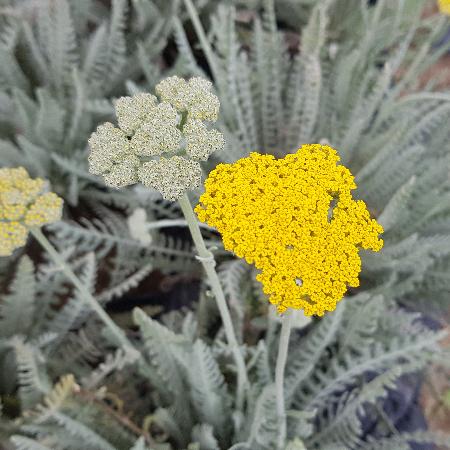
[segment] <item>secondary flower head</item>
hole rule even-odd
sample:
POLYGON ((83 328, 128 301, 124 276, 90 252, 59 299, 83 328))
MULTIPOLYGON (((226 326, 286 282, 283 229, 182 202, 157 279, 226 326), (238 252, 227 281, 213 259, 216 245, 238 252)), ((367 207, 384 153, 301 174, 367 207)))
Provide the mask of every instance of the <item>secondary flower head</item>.
POLYGON ((438 0, 438 2, 439 8, 441 13, 445 14, 450 15, 450 0, 438 0))
POLYGON ((63 200, 55 194, 47 191, 47 184, 41 178, 31 179, 24 168, 0 168, 0 256, 10 256, 15 249, 25 245, 29 227, 39 227, 60 220, 62 213, 63 200))
POLYGON ((91 173, 104 176, 105 184, 111 187, 120 188, 140 181, 146 186, 158 189, 166 199, 175 200, 181 197, 185 191, 199 186, 201 175, 199 160, 207 160, 212 153, 223 148, 224 144, 223 134, 214 129, 209 129, 202 120, 211 122, 217 120, 220 100, 210 92, 212 83, 196 76, 188 81, 178 77, 170 77, 158 83, 156 90, 162 102, 151 94, 140 93, 132 97, 121 97, 114 103, 119 128, 108 122, 99 126, 89 140, 90 149, 89 162, 91 173))
POLYGON ((357 187, 353 177, 347 167, 335 164, 340 160, 337 152, 331 147, 318 144, 309 144, 301 147, 298 152, 277 160, 273 156, 255 153, 232 164, 219 164, 210 174, 205 183, 206 192, 200 197, 200 203, 196 208, 199 219, 217 228, 222 235, 225 248, 244 258, 262 271, 256 278, 264 285, 264 291, 280 313, 288 308, 303 309, 306 315, 322 315, 326 311, 333 311, 349 286, 359 286, 358 276, 361 269, 361 262, 358 252, 360 248, 379 251, 384 243, 378 236, 384 229, 370 215, 363 200, 355 201, 350 192, 357 187))

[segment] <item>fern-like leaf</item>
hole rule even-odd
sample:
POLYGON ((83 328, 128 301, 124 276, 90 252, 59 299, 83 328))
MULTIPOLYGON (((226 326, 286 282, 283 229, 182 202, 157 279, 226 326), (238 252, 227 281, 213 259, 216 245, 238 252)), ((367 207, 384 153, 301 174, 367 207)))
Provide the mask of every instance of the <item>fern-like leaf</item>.
POLYGON ((36 283, 33 264, 29 257, 23 256, 20 260, 13 280, 10 286, 10 293, 4 296, 0 302, 0 337, 9 337, 18 334, 26 335, 31 331, 30 328, 33 323, 33 318, 35 307, 36 297, 36 283))

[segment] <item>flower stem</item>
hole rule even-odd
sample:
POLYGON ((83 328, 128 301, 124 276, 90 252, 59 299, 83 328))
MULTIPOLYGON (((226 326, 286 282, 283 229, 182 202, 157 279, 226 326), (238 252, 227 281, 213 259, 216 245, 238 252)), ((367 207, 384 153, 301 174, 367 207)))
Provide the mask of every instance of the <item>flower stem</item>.
POLYGON ((198 258, 205 270, 219 309, 224 327, 227 340, 232 351, 237 369, 237 396, 236 405, 238 410, 242 411, 244 400, 244 392, 248 385, 247 369, 236 338, 230 314, 219 278, 215 269, 216 262, 213 255, 207 248, 201 234, 199 225, 186 192, 179 200, 180 205, 191 233, 196 248, 198 253, 198 258))
POLYGON ((275 375, 276 397, 276 401, 278 424, 278 437, 277 450, 281 450, 285 447, 286 433, 286 417, 284 391, 284 375, 287 357, 290 335, 291 331, 292 315, 288 309, 282 318, 282 325, 279 343, 275 375))
POLYGON ((111 332, 119 344, 135 353, 136 351, 133 346, 124 333, 109 316, 98 302, 63 259, 59 253, 45 236, 39 228, 33 228, 29 230, 35 238, 66 276, 79 291, 84 299, 95 312, 111 332))

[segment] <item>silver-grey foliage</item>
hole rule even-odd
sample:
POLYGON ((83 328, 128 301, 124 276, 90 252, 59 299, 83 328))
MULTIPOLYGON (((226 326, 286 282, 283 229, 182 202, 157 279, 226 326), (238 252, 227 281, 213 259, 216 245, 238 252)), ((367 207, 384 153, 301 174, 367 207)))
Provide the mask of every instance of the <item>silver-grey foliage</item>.
MULTIPOLYGON (((307 142, 329 141, 356 176, 359 194, 384 227, 385 246, 379 254, 364 254, 360 289, 341 302, 335 311, 292 334, 285 383, 288 418, 288 450, 407 449, 412 441, 449 445, 448 438, 428 432, 388 433, 376 440, 362 437, 361 418, 379 419, 384 400, 403 374, 414 373, 442 358, 442 332, 425 328, 416 309, 449 306, 450 210, 449 144, 450 92, 436 90, 431 82, 420 88, 419 77, 447 48, 435 45, 449 23, 441 15, 420 19, 421 0, 392 1, 380 0, 373 7, 359 0, 294 0, 237 2, 196 1, 195 5, 207 34, 199 42, 181 2, 157 0, 112 0, 110 9, 100 0, 67 1, 0 0, 0 161, 5 166, 24 165, 32 174, 48 178, 67 203, 65 220, 48 227, 52 241, 95 298, 104 305, 138 285, 152 270, 200 275, 190 244, 157 228, 149 229, 149 244, 132 237, 126 219, 137 208, 144 208, 150 223, 180 218, 176 205, 161 199, 155 192, 136 189, 109 191, 87 169, 87 140, 98 124, 113 119, 113 101, 123 95, 153 91, 163 74, 190 76, 210 74, 221 103, 219 124, 228 144, 214 159, 230 163, 252 151, 271 152, 281 157, 307 142), (298 42, 287 38, 277 24, 282 23, 300 35, 298 42), (173 52, 177 46, 179 55, 164 68, 165 53, 173 52)), ((208 241, 222 257, 219 272, 251 380, 244 415, 234 409, 235 369, 206 281, 200 287, 199 302, 189 310, 166 313, 157 320, 138 307, 132 314, 133 330, 126 330, 139 349, 139 358, 126 350, 111 348, 96 317, 87 309, 79 292, 69 286, 61 272, 44 256, 32 259, 23 252, 0 264, 0 443, 19 450, 71 449, 196 450, 273 450, 278 437, 273 380, 279 325, 269 313, 253 269, 224 253, 215 234, 205 230, 208 241)))

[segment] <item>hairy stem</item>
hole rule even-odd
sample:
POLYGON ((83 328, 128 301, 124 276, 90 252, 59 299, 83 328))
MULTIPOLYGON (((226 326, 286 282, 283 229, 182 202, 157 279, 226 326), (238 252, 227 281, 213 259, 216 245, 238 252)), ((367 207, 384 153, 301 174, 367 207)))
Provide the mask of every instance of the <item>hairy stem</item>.
POLYGON ((284 375, 288 351, 289 342, 291 330, 292 316, 291 312, 288 310, 282 318, 282 326, 280 335, 275 374, 276 397, 276 401, 278 424, 278 435, 277 450, 281 450, 284 449, 286 437, 286 417, 284 391, 284 375))
POLYGON ((117 341, 117 343, 130 350, 135 351, 133 346, 124 333, 109 316, 98 302, 66 263, 58 252, 45 236, 39 228, 33 228, 29 230, 35 238, 65 275, 79 291, 83 298, 111 332, 117 341))
POLYGON ((217 303, 223 323, 228 344, 231 348, 237 369, 237 398, 236 403, 237 409, 242 411, 244 400, 244 391, 246 390, 248 383, 247 371, 245 363, 236 338, 230 314, 219 278, 215 269, 216 262, 213 255, 207 248, 201 234, 199 224, 186 193, 179 201, 179 202, 192 236, 198 254, 198 258, 204 268, 217 303))

